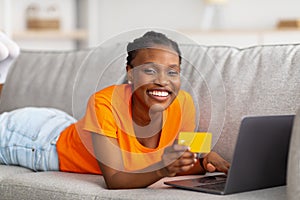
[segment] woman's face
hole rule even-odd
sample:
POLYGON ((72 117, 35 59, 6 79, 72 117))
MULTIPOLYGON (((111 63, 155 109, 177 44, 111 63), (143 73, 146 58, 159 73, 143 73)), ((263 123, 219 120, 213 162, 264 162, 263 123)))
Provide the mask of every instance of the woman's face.
POLYGON ((166 109, 173 101, 177 95, 180 88, 180 70, 179 55, 173 50, 165 48, 161 48, 158 46, 155 48, 142 49, 138 51, 136 57, 131 61, 132 68, 131 66, 127 66, 128 79, 132 82, 133 90, 133 99, 132 97, 133 106, 138 106, 138 108, 147 111, 162 111, 166 109))

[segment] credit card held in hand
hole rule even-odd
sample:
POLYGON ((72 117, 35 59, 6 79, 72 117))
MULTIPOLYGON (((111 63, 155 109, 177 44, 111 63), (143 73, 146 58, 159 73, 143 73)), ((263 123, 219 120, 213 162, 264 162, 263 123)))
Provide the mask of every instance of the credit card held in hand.
POLYGON ((212 134, 208 132, 180 132, 179 135, 178 140, 178 144, 188 146, 190 147, 191 152, 198 153, 206 153, 210 152, 211 148, 212 138, 212 134))

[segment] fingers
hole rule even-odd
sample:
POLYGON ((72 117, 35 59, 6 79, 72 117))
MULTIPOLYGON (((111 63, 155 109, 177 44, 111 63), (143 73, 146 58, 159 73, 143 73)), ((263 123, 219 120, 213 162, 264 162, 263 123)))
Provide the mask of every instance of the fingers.
POLYGON ((214 163, 208 163, 206 166, 206 170, 209 172, 217 172, 215 171, 226 173, 227 175, 229 168, 230 167, 224 164, 217 163, 213 164, 214 163))
POLYGON ((227 174, 230 167, 230 164, 227 162, 223 162, 219 164, 217 168, 217 171, 223 172, 227 174))
POLYGON ((193 156, 190 154, 192 154, 191 152, 188 154, 184 153, 186 152, 190 149, 189 148, 185 146, 179 145, 175 144, 177 145, 173 145, 166 148, 163 155, 163 159, 165 164, 167 165, 172 163, 176 160, 180 158, 181 156, 185 157, 189 156, 193 156))
POLYGON ((225 160, 220 156, 217 153, 213 152, 209 152, 211 153, 207 154, 203 160, 203 165, 206 171, 211 172, 216 172, 214 171, 222 172, 227 174, 230 167, 230 163, 225 160))
POLYGON ((186 146, 177 144, 173 144, 175 145, 170 146, 165 149, 166 152, 172 152, 174 151, 179 152, 183 152, 190 149, 188 148, 190 147, 186 146))
POLYGON ((184 165, 188 165, 196 162, 197 161, 196 156, 195 154, 187 150, 183 151, 179 151, 165 152, 165 155, 164 153, 163 158, 165 166, 172 164, 176 166, 184 165))
POLYGON ((184 172, 188 171, 194 167, 195 161, 191 160, 186 162, 187 161, 183 161, 180 159, 165 167, 165 169, 167 172, 166 176, 174 176, 178 173, 184 172))
POLYGON ((209 172, 215 172, 216 170, 216 168, 213 164, 209 163, 206 165, 206 170, 209 172))
POLYGON ((196 156, 196 154, 189 151, 189 147, 184 146, 175 144, 173 146, 166 148, 163 157, 163 162, 165 167, 164 167, 166 172, 166 176, 174 176, 178 173, 187 171, 191 169, 197 161, 196 156))

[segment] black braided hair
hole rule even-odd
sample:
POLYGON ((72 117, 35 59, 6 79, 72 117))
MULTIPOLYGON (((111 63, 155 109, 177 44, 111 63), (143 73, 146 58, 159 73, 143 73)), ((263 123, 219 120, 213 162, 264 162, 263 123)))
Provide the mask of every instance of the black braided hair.
POLYGON ((164 46, 170 48, 176 52, 178 54, 179 58, 179 63, 181 63, 181 53, 178 44, 174 41, 170 39, 165 35, 164 34, 152 31, 150 31, 146 33, 141 37, 136 39, 132 42, 130 42, 127 46, 127 54, 128 52, 127 61, 127 65, 131 66, 132 59, 133 60, 136 56, 138 51, 142 49, 154 47, 155 45, 159 45, 164 46))

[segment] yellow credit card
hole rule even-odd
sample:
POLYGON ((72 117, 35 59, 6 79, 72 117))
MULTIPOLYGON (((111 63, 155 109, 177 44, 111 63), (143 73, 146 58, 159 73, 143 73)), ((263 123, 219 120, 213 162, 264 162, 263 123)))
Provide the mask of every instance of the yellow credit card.
POLYGON ((200 153, 207 153, 211 151, 212 135, 211 133, 207 132, 180 132, 179 135, 178 140, 178 144, 188 146, 190 147, 191 152, 200 153))

